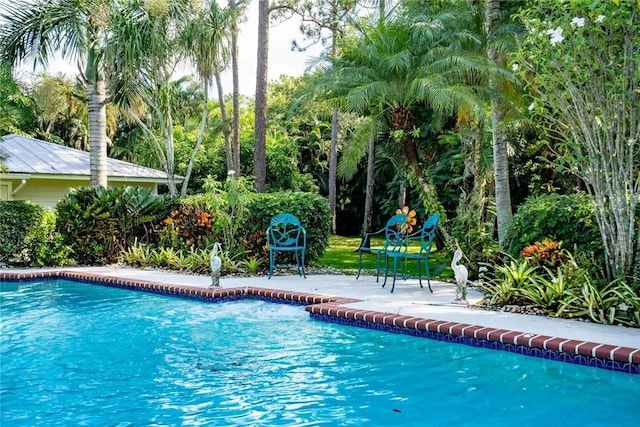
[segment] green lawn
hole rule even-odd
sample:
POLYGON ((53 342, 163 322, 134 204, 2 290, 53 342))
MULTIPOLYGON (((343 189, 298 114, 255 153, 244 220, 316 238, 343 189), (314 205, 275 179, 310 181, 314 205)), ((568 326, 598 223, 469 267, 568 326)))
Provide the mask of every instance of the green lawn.
MULTIPOLYGON (((352 237, 336 236, 330 236, 328 248, 318 263, 319 266, 330 267, 355 273, 358 268, 358 261, 359 255, 356 250, 359 246, 361 239, 359 236, 352 237)), ((449 254, 440 252, 434 247, 430 256, 430 272, 432 278, 448 279, 454 277, 449 266, 450 261, 449 254)), ((366 274, 375 274, 376 264, 376 254, 363 253, 362 257, 363 271, 366 274)), ((406 266, 407 272, 412 276, 417 276, 417 261, 409 261, 406 266)), ((380 247, 384 241, 384 238, 374 238, 372 241, 372 247, 380 247)))

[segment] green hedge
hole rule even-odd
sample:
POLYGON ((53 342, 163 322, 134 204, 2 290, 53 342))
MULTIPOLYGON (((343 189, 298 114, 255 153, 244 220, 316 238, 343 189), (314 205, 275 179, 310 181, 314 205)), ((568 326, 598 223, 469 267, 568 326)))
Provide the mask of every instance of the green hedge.
POLYGON ((5 264, 19 264, 19 260, 20 254, 27 250, 26 238, 29 233, 40 220, 42 216, 43 209, 39 206, 30 202, 20 201, 0 201, 0 263, 5 264))
POLYGON ((5 265, 28 266, 59 266, 69 264, 73 261, 69 259, 70 249, 64 245, 62 236, 55 230, 56 214, 48 210, 44 210, 39 206, 30 202, 20 201, 0 201, 0 264, 5 265))
MULTIPOLYGON (((244 235, 247 242, 259 235, 264 239, 264 234, 273 216, 280 213, 290 213, 298 217, 307 233, 307 247, 306 260, 310 263, 318 261, 324 253, 328 246, 329 240, 331 217, 327 199, 316 194, 299 192, 279 192, 252 195, 247 206, 249 214, 244 223, 244 235)), ((254 247, 254 251, 259 250, 254 247)))

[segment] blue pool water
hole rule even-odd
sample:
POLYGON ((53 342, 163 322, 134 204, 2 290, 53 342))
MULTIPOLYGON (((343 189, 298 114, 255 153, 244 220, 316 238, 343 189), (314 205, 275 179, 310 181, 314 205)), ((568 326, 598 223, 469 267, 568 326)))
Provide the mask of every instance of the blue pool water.
POLYGON ((359 426, 596 425, 637 426, 640 377, 491 350, 310 320, 303 307, 250 300, 213 304, 61 280, 46 282, 14 283, 1 282, 1 357, 0 426, 267 426, 350 425, 359 426))

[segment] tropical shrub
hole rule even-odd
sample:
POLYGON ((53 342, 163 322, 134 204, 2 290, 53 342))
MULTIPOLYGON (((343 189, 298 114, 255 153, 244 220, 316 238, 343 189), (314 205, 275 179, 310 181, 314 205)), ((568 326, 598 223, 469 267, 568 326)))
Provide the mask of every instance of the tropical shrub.
POLYGON ((556 242, 545 238, 542 242, 537 242, 524 248, 521 253, 521 256, 527 259, 534 264, 551 270, 556 272, 560 265, 566 262, 570 259, 570 255, 561 249, 561 242, 556 242))
POLYGON ((482 283, 482 288, 488 305, 493 306, 501 306, 511 304, 518 304, 522 302, 522 294, 524 289, 529 286, 536 285, 539 281, 541 277, 536 266, 531 266, 527 260, 519 259, 521 260, 511 259, 509 265, 496 265, 490 275, 482 283))
POLYGON ((173 205, 167 217, 161 221, 161 226, 158 231, 159 239, 159 245, 175 249, 181 249, 200 248, 204 249, 213 245, 214 237, 212 234, 212 230, 214 223, 214 213, 195 205, 190 204, 186 202, 173 205))
POLYGON ((598 259, 604 260, 603 256, 602 241, 595 219, 593 206, 589 197, 581 192, 570 195, 563 195, 551 193, 528 198, 518 209, 506 233, 505 242, 506 252, 513 257, 519 256, 524 248, 544 240, 562 242, 562 246, 576 255, 587 254, 592 254, 598 259))
POLYGON ((245 254, 245 249, 242 244, 242 230, 245 223, 250 222, 250 217, 247 206, 254 194, 252 181, 243 177, 234 177, 230 174, 224 183, 218 182, 211 179, 205 180, 204 188, 208 192, 201 197, 206 204, 207 208, 215 212, 216 218, 213 228, 213 232, 225 251, 231 252, 232 257, 245 254))
POLYGON ((571 300, 575 293, 576 283, 566 276, 560 267, 557 274, 549 278, 540 277, 534 282, 522 289, 521 296, 525 304, 531 304, 543 310, 544 313, 557 317, 561 315, 566 306, 567 302, 571 300))
POLYGON ((57 204, 57 229, 63 234, 65 243, 73 249, 77 261, 82 264, 100 264, 116 262, 122 250, 126 250, 137 241, 148 242, 156 236, 155 232, 161 219, 165 217, 168 209, 168 199, 164 196, 154 195, 151 190, 138 187, 121 186, 106 189, 101 187, 95 188, 82 187, 74 190, 57 204))
POLYGON ((40 220, 31 230, 27 236, 25 242, 27 246, 27 261, 26 265, 39 267, 46 266, 61 266, 73 264, 74 262, 71 258, 72 249, 65 245, 63 236, 56 229, 56 214, 50 210, 44 210, 40 220))
POLYGON ((0 258, 0 264, 7 264, 25 266, 60 266, 72 263, 70 256, 70 248, 64 245, 62 236, 55 230, 56 214, 49 210, 44 210, 37 205, 30 202, 20 201, 0 201, 0 258))
POLYGON ((528 115, 534 118, 539 129, 548 140, 550 150, 558 154, 556 161, 557 168, 571 171, 587 188, 597 209, 594 210, 602 242, 603 268, 609 280, 632 275, 639 245, 638 225, 635 218, 640 200, 640 187, 638 183, 638 142, 640 138, 640 129, 637 124, 640 101, 640 8, 637 0, 539 0, 526 3, 514 17, 523 21, 528 34, 520 40, 519 49, 514 53, 512 67, 522 79, 532 99, 528 115))

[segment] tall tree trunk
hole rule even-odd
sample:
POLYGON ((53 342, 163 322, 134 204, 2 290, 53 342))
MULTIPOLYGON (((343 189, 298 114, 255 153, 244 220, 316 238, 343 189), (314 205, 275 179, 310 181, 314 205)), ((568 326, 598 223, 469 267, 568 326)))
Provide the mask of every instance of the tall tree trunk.
POLYGON ((376 136, 372 130, 368 153, 367 165, 366 184, 365 202, 364 213, 363 234, 372 231, 373 204, 373 194, 375 182, 375 146, 376 136))
POLYGON ((229 7, 234 17, 232 21, 231 36, 231 48, 232 70, 233 94, 233 117, 232 128, 233 164, 236 178, 240 176, 240 149, 239 126, 240 105, 239 80, 238 62, 239 58, 238 47, 238 8, 235 0, 229 0, 229 7))
POLYGON ((401 208, 405 206, 406 204, 406 180, 401 180, 398 195, 398 207, 401 208))
POLYGON ((331 230, 332 234, 336 234, 337 224, 337 211, 336 207, 337 203, 337 185, 336 181, 337 159, 338 134, 339 130, 339 115, 337 109, 334 107, 332 115, 332 126, 330 152, 328 185, 329 189, 329 200, 331 219, 331 230))
POLYGON ((256 85, 255 102, 254 156, 253 172, 255 177, 254 187, 257 193, 261 193, 265 191, 266 183, 266 142, 267 120, 267 89, 268 67, 269 21, 269 0, 259 0, 258 42, 257 55, 256 85))
POLYGON ((108 184, 107 179, 107 147, 106 124, 106 95, 105 82, 101 79, 97 79, 96 82, 87 82, 87 94, 89 133, 90 157, 90 183, 92 187, 96 187, 101 186, 106 188, 108 184))
MULTIPOLYGON (((500 102, 497 84, 495 79, 490 79, 489 85, 491 100, 491 109, 495 186, 496 214, 499 246, 503 248, 506 231, 512 220, 512 209, 510 196, 509 173, 509 168, 506 131, 503 123, 504 113, 500 102)), ((491 46, 491 34, 493 26, 499 15, 501 6, 500 0, 485 0, 485 38, 487 42, 487 56, 489 60, 497 64, 499 60, 497 52, 491 46)))
POLYGON ((216 81, 222 126, 222 131, 225 144, 227 173, 234 169, 234 159, 232 143, 227 114, 227 112, 220 72, 217 69, 214 74, 216 81))
POLYGON ((503 124, 503 112, 499 102, 494 99, 491 103, 492 107, 492 127, 495 186, 496 214, 499 245, 502 249, 507 229, 512 221, 512 210, 510 194, 509 171, 509 164, 507 150, 507 139, 503 124))

